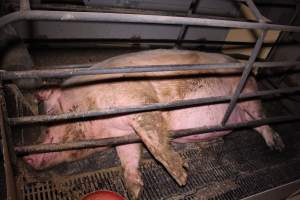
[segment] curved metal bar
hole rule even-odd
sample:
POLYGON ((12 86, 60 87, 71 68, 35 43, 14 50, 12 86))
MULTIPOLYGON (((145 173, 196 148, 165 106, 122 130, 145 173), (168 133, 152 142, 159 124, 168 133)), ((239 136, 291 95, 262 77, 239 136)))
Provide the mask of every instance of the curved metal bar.
MULTIPOLYGON (((65 143, 45 144, 22 146, 15 147, 15 151, 17 155, 22 156, 30 154, 65 151, 68 150, 74 150, 90 148, 103 147, 110 147, 127 144, 141 142, 141 140, 136 134, 131 134, 131 135, 119 137, 108 138, 91 140, 72 142, 65 143)), ((283 116, 264 119, 250 121, 246 122, 231 124, 223 125, 225 126, 219 125, 180 130, 170 131, 170 138, 176 138, 193 135, 206 133, 216 131, 220 131, 235 130, 245 128, 252 128, 268 124, 281 123, 291 122, 300 120, 300 116, 296 115, 297 116, 283 116)))
MULTIPOLYGON (((132 107, 106 109, 83 112, 73 112, 56 115, 44 115, 30 116, 14 118, 9 118, 8 121, 9 124, 14 126, 23 125, 45 123, 53 122, 70 121, 72 122, 77 121, 87 120, 93 118, 110 117, 118 115, 130 114, 134 113, 151 111, 158 110, 167 110, 190 107, 200 106, 212 104, 224 103, 229 102, 232 97, 230 96, 216 96, 218 97, 196 98, 198 99, 182 100, 176 101, 169 103, 157 103, 151 104, 132 107)), ((261 91, 245 94, 240 94, 239 100, 247 100, 256 98, 261 97, 284 94, 288 94, 295 93, 300 91, 300 87, 292 87, 294 88, 277 89, 275 90, 261 91)))
POLYGON ((300 27, 272 24, 261 23, 251 22, 245 22, 228 20, 201 18, 188 17, 168 16, 149 15, 135 14, 106 13, 81 12, 51 11, 29 10, 31 11, 22 11, 12 13, 7 15, 0 18, 0 28, 10 23, 15 22, 22 20, 34 20, 57 21, 68 21, 72 22, 76 21, 89 22, 107 22, 130 23, 138 23, 155 24, 178 25, 203 26, 214 27, 242 28, 251 29, 276 30, 283 31, 300 32, 300 27))

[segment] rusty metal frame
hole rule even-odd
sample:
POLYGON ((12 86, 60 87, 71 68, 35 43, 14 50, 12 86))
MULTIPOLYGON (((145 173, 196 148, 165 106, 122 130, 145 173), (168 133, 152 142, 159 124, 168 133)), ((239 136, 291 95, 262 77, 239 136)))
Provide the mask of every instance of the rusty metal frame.
MULTIPOLYGON (((173 109, 191 106, 225 102, 231 101, 223 119, 222 124, 210 127, 204 127, 175 131, 170 132, 174 138, 213 131, 228 130, 259 126, 272 123, 281 123, 300 120, 300 116, 286 116, 270 118, 235 124, 225 124, 236 104, 238 100, 243 100, 265 96, 273 95, 286 94, 298 92, 300 88, 283 89, 267 91, 262 91, 251 94, 240 95, 250 73, 256 57, 262 46, 265 34, 269 30, 300 32, 300 27, 272 24, 266 23, 252 0, 238 0, 247 4, 256 17, 257 22, 204 18, 189 16, 187 17, 146 14, 103 13, 87 12, 47 11, 39 10, 31 10, 29 0, 20 0, 20 11, 14 12, 0 18, 0 29, 11 23, 24 20, 36 20, 57 21, 72 22, 76 21, 81 22, 101 22, 124 23, 159 24, 165 25, 198 26, 234 28, 257 29, 262 31, 257 41, 251 56, 247 64, 237 63, 230 63, 232 67, 244 69, 241 79, 233 96, 205 98, 188 101, 170 103, 165 105, 161 104, 157 105, 149 105, 135 108, 119 109, 112 110, 108 112, 97 111, 97 113, 72 113, 56 116, 40 116, 13 118, 7 118, 4 98, 2 88, 0 92, 1 109, 0 118, 0 126, 5 164, 5 173, 7 178, 7 184, 8 198, 12 199, 16 199, 16 193, 13 168, 15 160, 15 152, 19 155, 24 155, 34 153, 61 151, 73 149, 91 148, 103 146, 113 146, 140 141, 138 137, 133 135, 127 137, 113 138, 64 144, 36 145, 17 147, 13 149, 13 145, 9 133, 10 129, 9 125, 20 125, 36 123, 52 122, 64 119, 81 119, 85 117, 89 114, 93 117, 98 117, 110 115, 119 114, 150 111, 158 109, 173 109)), ((230 64, 212 65, 174 66, 158 66, 130 67, 111 69, 99 69, 95 70, 87 69, 76 69, 46 70, 23 72, 11 72, 1 71, 0 75, 1 81, 26 78, 42 78, 67 77, 75 75, 106 74, 164 71, 185 70, 191 70, 217 67, 224 68, 230 64)), ((299 65, 299 62, 274 62, 261 64, 271 67, 283 65, 284 66, 299 65)))
POLYGON ((16 190, 17 191, 15 178, 16 166, 16 155, 14 150, 13 147, 12 139, 10 129, 7 122, 7 117, 5 101, 3 87, 1 83, 0 85, 0 126, 1 142, 3 157, 5 174, 6 188, 6 198, 9 200, 14 200, 18 199, 16 190))

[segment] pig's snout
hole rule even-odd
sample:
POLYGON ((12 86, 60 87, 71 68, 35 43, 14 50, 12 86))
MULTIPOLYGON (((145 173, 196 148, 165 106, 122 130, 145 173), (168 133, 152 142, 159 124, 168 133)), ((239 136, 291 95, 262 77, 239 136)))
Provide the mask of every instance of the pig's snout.
POLYGON ((25 157, 24 160, 25 162, 31 166, 34 166, 35 161, 34 160, 34 159, 29 157, 25 157))
POLYGON ((45 154, 35 154, 23 157, 23 160, 28 164, 34 168, 36 170, 40 170, 49 167, 49 166, 54 155, 51 155, 54 153, 47 153, 45 154))
POLYGON ((35 170, 41 169, 42 164, 43 160, 42 155, 28 155, 30 156, 25 156, 23 159, 24 161, 35 169, 37 169, 35 170))

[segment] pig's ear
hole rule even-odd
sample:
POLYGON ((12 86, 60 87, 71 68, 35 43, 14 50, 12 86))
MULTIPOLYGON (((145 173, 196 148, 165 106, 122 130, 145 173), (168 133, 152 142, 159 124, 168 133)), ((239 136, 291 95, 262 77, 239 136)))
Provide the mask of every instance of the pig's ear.
POLYGON ((39 90, 39 91, 35 93, 35 97, 36 97, 38 101, 44 101, 48 100, 53 93, 54 91, 54 89, 48 89, 44 90, 39 90))

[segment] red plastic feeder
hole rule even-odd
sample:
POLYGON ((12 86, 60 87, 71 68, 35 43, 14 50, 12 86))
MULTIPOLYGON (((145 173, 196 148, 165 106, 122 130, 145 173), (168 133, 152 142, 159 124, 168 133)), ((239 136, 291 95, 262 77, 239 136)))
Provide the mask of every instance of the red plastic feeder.
POLYGON ((117 193, 110 191, 95 191, 97 192, 93 192, 88 194, 81 199, 83 200, 124 200, 126 199, 117 193))

